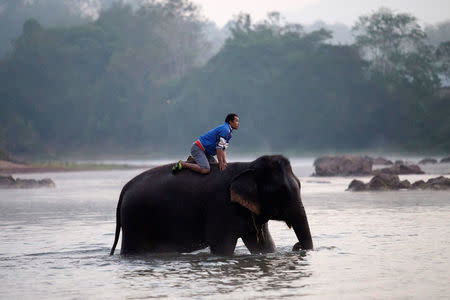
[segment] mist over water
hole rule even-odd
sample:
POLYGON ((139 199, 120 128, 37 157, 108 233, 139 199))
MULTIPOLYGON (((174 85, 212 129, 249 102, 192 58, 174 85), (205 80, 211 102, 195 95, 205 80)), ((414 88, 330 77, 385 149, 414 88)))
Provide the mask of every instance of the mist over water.
MULTIPOLYGON (((276 254, 251 255, 240 240, 233 257, 212 256, 207 249, 193 253, 154 255, 124 258, 117 254, 111 257, 108 254, 114 238, 116 206, 121 188, 129 180, 144 170, 106 171, 17 175, 22 178, 52 178, 56 184, 56 189, 0 190, 0 290, 3 299, 22 298, 52 299, 59 298, 203 298, 235 299, 240 298, 271 299, 307 297, 314 299, 328 299, 338 296, 347 299, 385 298, 394 299, 439 299, 446 298, 449 292, 448 281, 450 274, 450 191, 422 191, 366 192, 359 193, 344 192, 352 177, 319 178, 310 176, 313 171, 312 159, 291 159, 294 171, 302 182, 302 198, 311 228, 315 250, 305 253, 290 252, 296 241, 295 233, 283 223, 271 221, 269 226, 277 248, 276 254)), ((449 163, 427 167, 428 174, 403 177, 412 180, 429 178, 450 171, 449 163)))

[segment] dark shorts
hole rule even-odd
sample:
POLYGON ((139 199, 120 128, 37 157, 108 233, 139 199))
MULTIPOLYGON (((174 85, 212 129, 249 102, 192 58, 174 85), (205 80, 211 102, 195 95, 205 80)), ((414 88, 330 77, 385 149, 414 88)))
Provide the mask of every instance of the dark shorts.
POLYGON ((203 169, 210 169, 210 163, 216 163, 216 161, 214 157, 210 155, 205 153, 198 145, 194 143, 191 148, 191 155, 195 160, 198 165, 203 169))

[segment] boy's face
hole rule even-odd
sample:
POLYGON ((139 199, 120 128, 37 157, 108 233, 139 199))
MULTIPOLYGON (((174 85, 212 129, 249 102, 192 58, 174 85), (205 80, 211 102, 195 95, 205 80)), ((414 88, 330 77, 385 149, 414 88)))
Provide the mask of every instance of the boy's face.
POLYGON ((237 116, 235 116, 233 121, 230 121, 229 123, 232 129, 235 130, 239 128, 239 117, 237 116))

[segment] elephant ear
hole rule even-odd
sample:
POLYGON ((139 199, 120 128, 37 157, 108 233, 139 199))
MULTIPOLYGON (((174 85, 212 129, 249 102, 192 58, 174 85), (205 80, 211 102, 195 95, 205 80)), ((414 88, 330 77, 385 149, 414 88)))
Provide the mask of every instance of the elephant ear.
POLYGON ((260 214, 260 206, 258 200, 257 193, 257 186, 255 178, 253 171, 249 170, 242 173, 235 177, 232 182, 230 186, 230 198, 231 202, 237 203, 246 208, 252 212, 258 215, 260 214))

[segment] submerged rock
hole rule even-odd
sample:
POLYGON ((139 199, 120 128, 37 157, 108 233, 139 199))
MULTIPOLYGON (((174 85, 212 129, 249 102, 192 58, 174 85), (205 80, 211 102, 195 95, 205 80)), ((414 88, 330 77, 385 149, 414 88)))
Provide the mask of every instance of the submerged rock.
POLYGON ((362 191, 366 190, 366 186, 365 186, 364 182, 363 182, 359 180, 354 179, 349 185, 347 190, 356 191, 362 191))
POLYGON ((1 176, 0 174, 0 186, 6 185, 10 185, 15 183, 15 181, 12 176, 1 176))
POLYGON ((372 172, 372 159, 366 156, 355 156, 348 155, 344 156, 326 156, 317 158, 314 162, 315 170, 315 176, 333 176, 370 175, 372 172))
POLYGON ((393 162, 387 159, 382 157, 378 157, 378 158, 373 159, 373 164, 376 165, 392 165, 393 163, 393 162))
POLYGON ((412 188, 417 189, 417 188, 424 189, 426 186, 426 182, 422 180, 418 180, 420 181, 417 181, 412 184, 412 188))
POLYGON ((441 190, 445 190, 450 189, 450 179, 443 176, 438 177, 430 179, 426 182, 422 180, 417 181, 412 184, 407 180, 400 181, 398 175, 394 174, 378 174, 373 177, 370 182, 366 184, 361 181, 357 180, 353 180, 348 186, 347 191, 373 191, 388 190, 411 189, 424 189, 441 190))
POLYGON ((419 161, 419 164, 436 164, 438 161, 436 159, 430 158, 424 158, 426 159, 421 159, 423 160, 419 161))
POLYGON ((367 188, 370 190, 381 190, 398 189, 400 184, 400 181, 398 176, 393 174, 385 174, 381 173, 381 174, 376 175, 372 178, 368 184, 367 188))
POLYGON ((399 187, 401 189, 409 189, 413 186, 411 184, 408 180, 404 180, 400 182, 399 187))
POLYGON ((450 156, 443 158, 440 160, 440 163, 450 163, 450 156))
POLYGON ((429 179, 426 183, 427 188, 429 188, 439 190, 450 189, 450 178, 447 178, 443 176, 439 176, 439 177, 429 179))
POLYGON ((413 165, 397 164, 396 162, 396 164, 388 168, 378 169, 380 170, 375 170, 373 173, 377 175, 380 174, 394 174, 398 175, 415 174, 425 174, 425 172, 417 165, 413 165))
POLYGON ((19 178, 15 179, 11 176, 1 176, 0 174, 0 188, 18 188, 22 189, 29 188, 52 187, 55 187, 55 184, 51 179, 47 178, 39 180, 31 179, 21 179, 19 178))

